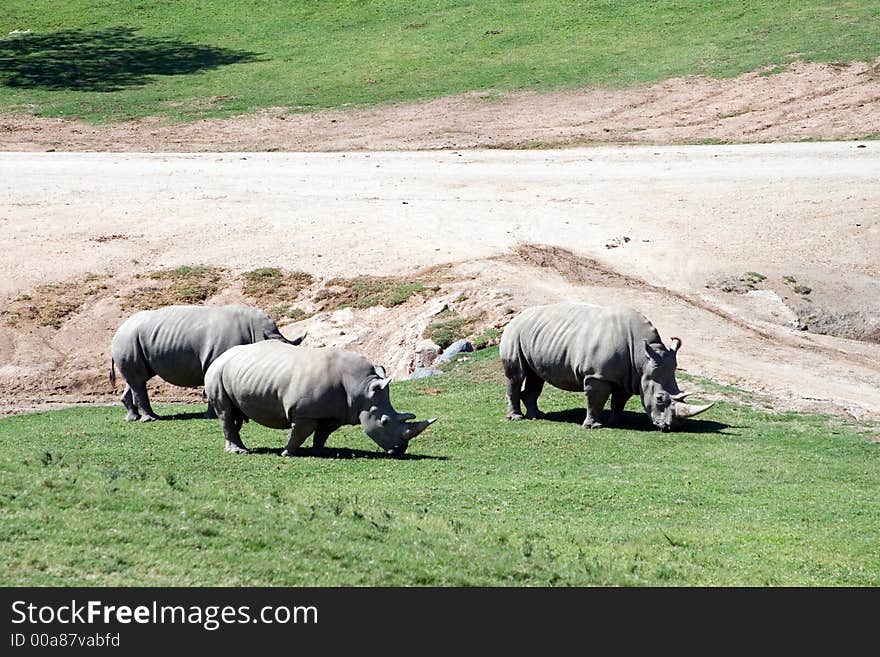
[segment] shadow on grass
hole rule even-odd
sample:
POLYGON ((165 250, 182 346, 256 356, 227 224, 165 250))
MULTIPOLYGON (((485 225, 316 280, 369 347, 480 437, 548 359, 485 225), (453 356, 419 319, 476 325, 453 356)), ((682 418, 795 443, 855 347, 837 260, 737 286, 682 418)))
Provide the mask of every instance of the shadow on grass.
POLYGON ((116 27, 97 31, 67 30, 46 34, 32 34, 0 39, 0 83, 7 87, 106 92, 118 91, 126 87, 141 86, 151 82, 153 76, 192 74, 231 64, 257 62, 257 53, 189 43, 173 39, 136 35, 134 28, 116 27))
MULTIPOLYGON (((299 448, 296 452, 294 458, 308 457, 330 459, 385 459, 408 460, 448 460, 449 457, 418 454, 404 454, 400 456, 391 456, 383 452, 344 448, 326 448, 319 450, 311 448, 299 448)), ((248 450, 254 454, 269 454, 279 456, 284 448, 257 447, 248 450)))
MULTIPOLYGON (((211 418, 206 418, 205 411, 199 412, 184 412, 167 415, 163 415, 159 418, 163 421, 174 420, 210 419, 211 418)), ((211 421, 218 421, 214 417, 211 421)))
MULTIPOLYGON (((728 433, 724 430, 736 428, 725 423, 704 419, 693 418, 687 421, 677 432, 698 434, 713 433, 728 433)), ((614 428, 636 431, 659 432, 645 413, 628 411, 624 411, 624 417, 620 425, 614 428)), ((565 423, 582 424, 585 418, 586 413, 584 408, 575 408, 562 411, 547 412, 542 419, 548 421, 565 423)), ((603 422, 608 420, 610 411, 605 410, 601 418, 603 422)))

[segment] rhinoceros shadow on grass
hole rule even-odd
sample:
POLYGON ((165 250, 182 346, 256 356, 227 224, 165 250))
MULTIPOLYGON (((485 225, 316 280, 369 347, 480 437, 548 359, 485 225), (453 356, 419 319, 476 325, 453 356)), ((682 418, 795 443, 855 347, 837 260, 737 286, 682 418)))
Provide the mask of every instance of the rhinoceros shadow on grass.
POLYGON ((179 420, 185 420, 202 419, 209 420, 213 423, 216 423, 216 419, 208 418, 204 411, 195 411, 193 412, 182 412, 160 416, 160 421, 179 420))
MULTIPOLYGON (((608 428, 637 431, 658 432, 648 416, 641 412, 623 411, 621 422, 618 426, 608 428)), ((711 420, 691 418, 681 429, 681 433, 729 433, 724 430, 738 428, 728 424, 711 420)), ((583 423, 586 413, 585 408, 581 407, 558 411, 545 412, 540 419, 555 422, 578 424, 583 423)), ((605 415, 609 415, 611 411, 604 411, 605 415)))
MULTIPOLYGON (((294 457, 305 457, 335 459, 383 459, 394 458, 398 460, 449 460, 449 457, 443 456, 416 454, 403 454, 390 457, 387 453, 379 451, 371 451, 358 449, 325 447, 321 449, 300 447, 294 452, 294 457)), ((280 456, 284 448, 257 447, 248 450, 253 454, 264 454, 280 456)))

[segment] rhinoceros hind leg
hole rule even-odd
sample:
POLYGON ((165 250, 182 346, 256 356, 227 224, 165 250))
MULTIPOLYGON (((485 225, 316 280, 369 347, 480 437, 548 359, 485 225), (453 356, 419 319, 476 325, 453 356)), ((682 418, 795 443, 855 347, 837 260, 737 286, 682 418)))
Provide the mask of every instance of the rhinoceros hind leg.
POLYGON ((544 380, 539 377, 531 372, 526 375, 523 389, 521 397, 526 409, 525 419, 540 419, 546 416, 538 409, 538 399, 544 386, 544 380))
POLYGON ((150 401, 147 393, 146 382, 142 382, 129 383, 131 390, 134 404, 137 408, 141 416, 140 419, 143 422, 148 422, 160 419, 158 415, 156 415, 151 407, 150 401))
POLYGON ((505 375, 507 379, 506 390, 508 403, 506 416, 508 420, 519 420, 523 419, 521 403, 522 386, 524 375, 520 368, 515 365, 504 362, 504 367, 505 375))
POLYGON ((208 404, 205 415, 205 419, 217 419, 218 417, 213 405, 210 401, 208 404))
POLYGON ((584 388, 586 400, 586 416, 582 426, 589 429, 602 428, 603 426, 599 419, 601 416, 604 406, 612 392, 611 386, 606 382, 595 380, 586 381, 584 388))
POLYGON ((291 423, 291 431, 289 440, 286 447, 282 452, 281 456, 289 457, 293 456, 295 452, 316 429, 316 422, 311 420, 295 421, 291 423))
POLYGON ((243 423, 243 417, 234 410, 220 413, 220 419, 225 441, 224 451, 229 453, 242 454, 248 453, 247 449, 240 438, 240 430, 243 423))
POLYGON ((125 419, 130 422, 140 419, 140 415, 133 401, 131 388, 127 384, 121 397, 121 400, 128 412, 125 419))

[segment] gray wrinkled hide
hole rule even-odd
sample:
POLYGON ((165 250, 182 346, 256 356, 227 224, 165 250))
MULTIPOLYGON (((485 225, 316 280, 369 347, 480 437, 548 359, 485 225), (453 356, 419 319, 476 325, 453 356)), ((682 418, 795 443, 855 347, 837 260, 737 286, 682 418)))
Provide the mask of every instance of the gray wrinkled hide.
MULTIPOLYGON (((273 320, 261 310, 244 306, 207 307, 178 305, 136 313, 123 323, 117 331, 111 343, 111 382, 115 382, 114 364, 128 383, 121 399, 129 412, 126 419, 133 420, 140 418, 145 421, 158 418, 151 408, 146 389, 146 382, 155 375, 172 384, 184 387, 195 387, 203 385, 205 372, 215 359, 231 347, 266 340, 286 341, 273 320)), ((207 412, 212 415, 211 406, 207 412)))
POLYGON ((638 394, 654 425, 664 430, 674 428, 688 415, 693 415, 706 409, 679 403, 684 397, 675 380, 676 354, 680 341, 673 339, 674 350, 664 346, 656 329, 643 315, 628 307, 602 307, 579 303, 562 303, 529 308, 512 320, 505 329, 500 344, 500 354, 507 379, 508 415, 510 419, 532 419, 542 416, 537 404, 544 382, 566 391, 584 391, 587 411, 584 427, 601 428, 600 416, 606 402, 611 396, 611 415, 607 424, 619 424, 627 399, 638 394), (526 406, 526 415, 522 415, 521 402, 526 406))
POLYGON ((389 453, 403 454, 409 440, 426 428, 431 422, 407 423, 414 415, 397 413, 391 405, 388 387, 390 380, 384 377, 384 371, 359 354, 340 349, 294 347, 278 342, 270 341, 230 348, 212 364, 205 377, 205 390, 220 419, 226 441, 226 451, 247 452, 238 432, 246 418, 271 428, 292 430, 284 455, 290 456, 313 432, 315 448, 323 448, 328 436, 340 426, 359 424, 373 440, 389 453))

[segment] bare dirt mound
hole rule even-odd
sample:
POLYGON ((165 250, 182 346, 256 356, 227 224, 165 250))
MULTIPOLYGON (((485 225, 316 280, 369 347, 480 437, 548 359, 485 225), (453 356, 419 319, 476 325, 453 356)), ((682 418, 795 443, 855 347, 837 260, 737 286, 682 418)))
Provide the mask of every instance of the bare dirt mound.
MULTIPOLYGON (((401 378, 414 370, 422 337, 445 342, 459 336, 490 343, 513 312, 530 305, 566 300, 633 306, 652 320, 665 338, 676 334, 685 342, 680 363, 688 372, 749 390, 747 401, 785 408, 834 410, 860 417, 880 417, 880 344, 871 341, 880 306, 880 151, 875 144, 828 143, 688 146, 404 153, 232 154, 0 153, 0 177, 16 183, 0 189, 0 404, 8 412, 67 402, 113 402, 107 378, 112 333, 133 310, 174 302, 222 304, 245 301, 273 313, 290 336, 307 328, 309 344, 346 346, 363 352, 401 378)), ((157 386, 160 398, 197 400, 201 394, 157 386)))
POLYGON ((880 58, 870 63, 793 63, 786 67, 773 67, 722 80, 696 76, 672 79, 655 84, 620 90, 591 88, 550 93, 525 92, 506 94, 476 92, 422 102, 340 111, 293 113, 286 108, 277 108, 252 115, 169 126, 156 118, 98 127, 67 120, 11 116, 0 117, 0 150, 130 151, 137 152, 406 150, 477 148, 513 148, 604 143, 651 143, 750 142, 857 139, 880 133, 880 58))

